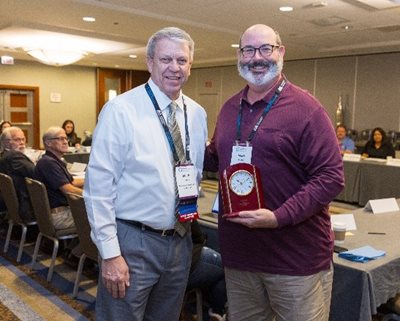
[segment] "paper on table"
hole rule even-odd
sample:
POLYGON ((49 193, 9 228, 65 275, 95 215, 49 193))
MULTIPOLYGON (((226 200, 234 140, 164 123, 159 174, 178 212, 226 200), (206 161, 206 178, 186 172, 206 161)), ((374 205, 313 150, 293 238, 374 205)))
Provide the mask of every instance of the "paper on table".
POLYGON ((74 174, 77 173, 81 174, 82 172, 83 174, 87 166, 88 165, 84 163, 74 162, 70 168, 69 169, 70 172, 74 174))
POLYGON ((383 250, 378 250, 370 246, 366 246, 352 250, 339 253, 339 257, 353 261, 358 262, 364 263, 375 259, 385 255, 386 254, 383 250))
POLYGON ((356 224, 354 219, 354 215, 352 214, 340 214, 336 215, 331 215, 331 225, 333 228, 333 224, 339 222, 345 223, 346 225, 346 229, 347 231, 352 230, 357 230, 356 224))

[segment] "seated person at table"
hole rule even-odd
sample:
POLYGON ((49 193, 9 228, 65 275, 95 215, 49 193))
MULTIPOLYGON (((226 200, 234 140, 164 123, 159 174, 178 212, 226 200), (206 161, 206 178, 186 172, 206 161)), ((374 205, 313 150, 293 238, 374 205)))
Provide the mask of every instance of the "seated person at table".
POLYGON ((62 123, 62 128, 63 128, 67 136, 68 140, 68 146, 73 147, 80 148, 81 138, 79 138, 75 132, 75 126, 73 121, 71 120, 65 120, 63 124, 62 123))
POLYGON ((35 175, 36 179, 42 182, 46 187, 52 215, 53 223, 56 229, 62 229, 75 226, 73 219, 65 193, 74 193, 82 196, 83 179, 74 179, 67 169, 66 164, 62 161, 62 157, 68 150, 68 139, 64 130, 60 127, 50 127, 44 134, 42 139, 46 152, 38 162, 35 169, 35 175))
POLYGON ((386 159, 388 156, 395 157, 395 153, 394 149, 392 145, 388 140, 385 132, 382 128, 378 127, 373 129, 370 140, 366 144, 362 152, 362 157, 368 157, 386 159))
POLYGON ((336 128, 336 134, 340 150, 340 152, 342 155, 346 153, 354 153, 355 147, 354 141, 349 137, 346 136, 347 131, 346 127, 342 125, 338 125, 336 128))
POLYGON ((27 222, 35 220, 25 183, 25 177, 33 178, 34 176, 35 164, 24 154, 26 138, 23 131, 17 127, 9 127, 4 129, 0 137, 0 172, 5 174, 11 177, 13 181, 19 203, 19 212, 21 219, 25 222, 27 222))
POLYGON ((3 131, 7 128, 12 126, 11 122, 7 121, 2 121, 0 124, 0 133, 1 135, 3 131))
POLYGON ((83 146, 91 146, 92 142, 92 133, 90 131, 86 130, 84 132, 84 139, 82 143, 83 146))
POLYGON ((212 249, 205 246, 204 247, 206 239, 201 229, 200 225, 197 221, 193 221, 191 225, 193 246, 192 255, 192 262, 187 287, 187 291, 197 288, 201 289, 205 300, 210 304, 209 315, 210 319, 205 316, 204 320, 209 320, 216 321, 225 320, 223 316, 225 312, 225 305, 227 301, 226 286, 225 284, 224 273, 220 254, 212 249))

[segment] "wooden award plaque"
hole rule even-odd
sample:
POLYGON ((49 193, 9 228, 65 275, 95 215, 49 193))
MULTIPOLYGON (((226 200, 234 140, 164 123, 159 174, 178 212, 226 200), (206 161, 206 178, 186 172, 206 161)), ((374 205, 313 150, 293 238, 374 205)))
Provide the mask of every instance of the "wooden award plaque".
POLYGON ((224 216, 237 216, 239 211, 248 210, 253 210, 265 207, 264 202, 264 198, 260 174, 259 170, 253 165, 246 163, 240 163, 229 166, 225 169, 221 178, 220 179, 224 216))

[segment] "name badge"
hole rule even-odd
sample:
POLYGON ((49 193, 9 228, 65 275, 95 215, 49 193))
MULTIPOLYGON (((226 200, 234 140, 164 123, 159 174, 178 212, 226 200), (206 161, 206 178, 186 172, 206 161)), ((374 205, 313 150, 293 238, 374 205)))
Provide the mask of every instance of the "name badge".
POLYGON ((179 196, 179 204, 178 208, 179 220, 181 222, 191 221, 197 219, 198 217, 197 205, 198 191, 196 176, 196 170, 193 164, 189 164, 175 167, 175 172, 176 180, 179 196))
POLYGON ((176 167, 175 170, 176 180, 179 194, 179 198, 190 198, 198 196, 198 191, 196 179, 196 171, 194 165, 188 164, 190 165, 181 165, 176 167))
POLYGON ((252 146, 248 145, 236 145, 232 147, 231 164, 229 165, 232 165, 240 163, 244 163, 251 164, 252 152, 252 146))

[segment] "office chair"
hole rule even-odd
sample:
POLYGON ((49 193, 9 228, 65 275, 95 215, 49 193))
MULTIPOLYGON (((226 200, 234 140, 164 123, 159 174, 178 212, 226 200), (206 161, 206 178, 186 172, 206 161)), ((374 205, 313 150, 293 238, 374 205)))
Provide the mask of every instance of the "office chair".
POLYGON ((94 261, 98 263, 98 251, 90 236, 91 228, 88 219, 84 201, 83 197, 79 195, 68 193, 67 196, 68 202, 72 213, 76 228, 80 243, 81 250, 83 252, 80 257, 76 276, 74 286, 72 297, 76 297, 78 292, 79 286, 81 280, 82 270, 87 256, 94 261))
POLYGON ((0 173, 0 191, 2 195, 7 208, 7 213, 9 225, 3 251, 5 253, 7 253, 12 232, 14 225, 20 225, 22 229, 21 240, 20 238, 19 248, 17 256, 17 262, 20 262, 22 256, 23 248, 25 244, 26 237, 28 226, 32 226, 38 223, 35 221, 24 222, 21 218, 19 214, 19 202, 16 193, 14 184, 12 178, 6 174, 0 173))
POLYGON ((36 242, 33 256, 31 264, 31 269, 33 269, 36 261, 42 238, 45 237, 54 242, 50 265, 47 277, 47 281, 51 281, 53 273, 56 258, 59 246, 59 240, 64 240, 78 237, 77 236, 75 228, 61 229, 55 229, 52 222, 51 213, 46 188, 43 183, 29 178, 25 178, 27 188, 31 201, 32 206, 36 217, 39 229, 39 233, 36 242))

